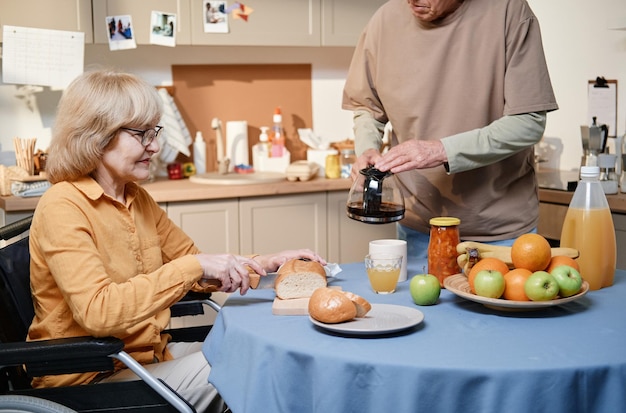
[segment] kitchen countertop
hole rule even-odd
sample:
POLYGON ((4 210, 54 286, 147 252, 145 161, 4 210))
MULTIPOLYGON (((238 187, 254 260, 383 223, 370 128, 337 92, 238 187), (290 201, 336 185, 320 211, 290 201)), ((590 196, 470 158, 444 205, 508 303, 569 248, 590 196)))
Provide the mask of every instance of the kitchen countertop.
MULTIPOLYGON (((556 204, 569 205, 574 192, 570 192, 557 190, 545 189, 539 188, 539 196, 540 202, 551 203, 556 204)), ((618 193, 618 194, 606 196, 610 209, 614 213, 626 214, 626 193, 618 193)))
MULTIPOLYGON (((317 177, 311 180, 303 182, 298 181, 292 182, 286 180, 282 182, 266 184, 238 185, 210 185, 191 182, 187 179, 179 180, 160 179, 153 182, 143 184, 143 186, 153 197, 158 203, 212 200, 261 196, 282 195, 331 191, 348 191, 351 186, 351 179, 328 179, 317 177)), ((0 200, 0 207, 6 212, 28 211, 34 210, 40 197, 32 197, 26 198, 11 196, 2 196, 0 200)), ((574 192, 539 188, 539 198, 541 202, 557 204, 568 206, 574 192)), ((614 195, 606 195, 612 212, 626 214, 626 193, 621 193, 614 195)))
MULTIPOLYGON (((287 180, 277 183, 242 185, 214 185, 194 183, 187 179, 177 180, 160 179, 142 185, 158 203, 173 202, 196 201, 252 197, 260 196, 283 195, 332 191, 348 191, 351 186, 351 179, 327 179, 320 177, 316 177, 308 181, 297 181, 291 182, 287 180)), ((1 196, 0 201, 0 207, 6 212, 28 211, 34 210, 40 197, 29 197, 1 196)))

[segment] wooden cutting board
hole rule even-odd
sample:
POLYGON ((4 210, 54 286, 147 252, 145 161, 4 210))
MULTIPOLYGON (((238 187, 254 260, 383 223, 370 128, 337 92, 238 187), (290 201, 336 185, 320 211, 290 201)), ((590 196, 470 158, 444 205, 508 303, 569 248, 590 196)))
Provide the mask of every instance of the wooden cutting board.
MULTIPOLYGON (((309 298, 290 299, 284 300, 277 297, 273 300, 272 310, 272 314, 275 315, 288 316, 292 315, 301 316, 308 316, 308 308, 309 298)), ((341 286, 328 286, 334 289, 341 290, 341 286)))

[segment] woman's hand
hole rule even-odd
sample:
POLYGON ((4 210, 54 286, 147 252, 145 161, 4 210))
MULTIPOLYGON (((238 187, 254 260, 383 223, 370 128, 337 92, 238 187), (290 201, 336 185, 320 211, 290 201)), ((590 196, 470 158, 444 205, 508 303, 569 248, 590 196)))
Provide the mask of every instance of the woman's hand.
POLYGON ((258 262, 252 259, 241 256, 228 254, 199 254, 195 255, 203 269, 204 273, 199 283, 217 284, 209 280, 218 280, 221 284, 220 291, 231 293, 239 289, 241 296, 245 294, 250 286, 248 267, 260 275, 265 276, 266 272, 258 262))
POLYGON ((414 169, 422 169, 436 167, 448 161, 443 144, 438 140, 421 140, 413 139, 401 143, 389 149, 389 151, 375 161, 374 166, 382 172, 391 171, 393 174, 414 169))
POLYGON ((326 261, 320 256, 314 252, 308 249, 300 249, 296 250, 288 250, 273 254, 259 255, 254 258, 267 272, 273 272, 277 271, 279 267, 289 260, 304 258, 318 262, 322 265, 327 265, 326 261))

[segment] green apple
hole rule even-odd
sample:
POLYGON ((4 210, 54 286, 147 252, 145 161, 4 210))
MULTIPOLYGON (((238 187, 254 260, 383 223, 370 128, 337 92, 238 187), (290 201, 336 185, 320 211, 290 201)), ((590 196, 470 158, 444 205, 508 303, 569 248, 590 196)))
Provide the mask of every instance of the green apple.
POLYGON ((441 287, 438 278, 431 274, 420 274, 412 276, 409 287, 411 296, 415 304, 420 305, 432 305, 436 303, 440 295, 441 287))
POLYGON ((553 300, 559 293, 559 285, 556 279, 549 273, 545 271, 536 271, 527 279, 524 286, 524 290, 529 299, 533 301, 546 301, 553 300))
POLYGON ((476 275, 474 279, 474 289, 477 295, 490 298, 500 298, 504 292, 505 286, 505 281, 501 272, 496 270, 481 270, 476 275))
POLYGON ((559 295, 563 298, 572 296, 579 292, 582 286, 582 278, 579 272, 574 268, 568 265, 559 265, 549 272, 556 280, 559 286, 559 295))

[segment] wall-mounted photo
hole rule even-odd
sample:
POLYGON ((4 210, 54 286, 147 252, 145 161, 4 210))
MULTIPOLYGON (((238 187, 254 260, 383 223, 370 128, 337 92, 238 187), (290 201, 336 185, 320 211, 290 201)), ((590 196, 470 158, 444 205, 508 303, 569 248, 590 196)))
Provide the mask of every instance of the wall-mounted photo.
POLYGON ((204 0, 204 33, 229 33, 228 18, 228 14, 226 11, 226 1, 216 1, 204 0))
POLYGON ((152 11, 151 20, 150 44, 174 47, 176 43, 175 39, 176 27, 176 14, 170 14, 157 11, 152 11))
POLYGON ((107 27, 109 34, 109 46, 112 51, 117 50, 132 49, 137 47, 134 36, 134 30, 132 26, 132 20, 130 15, 120 15, 118 16, 110 16, 106 17, 107 27))

